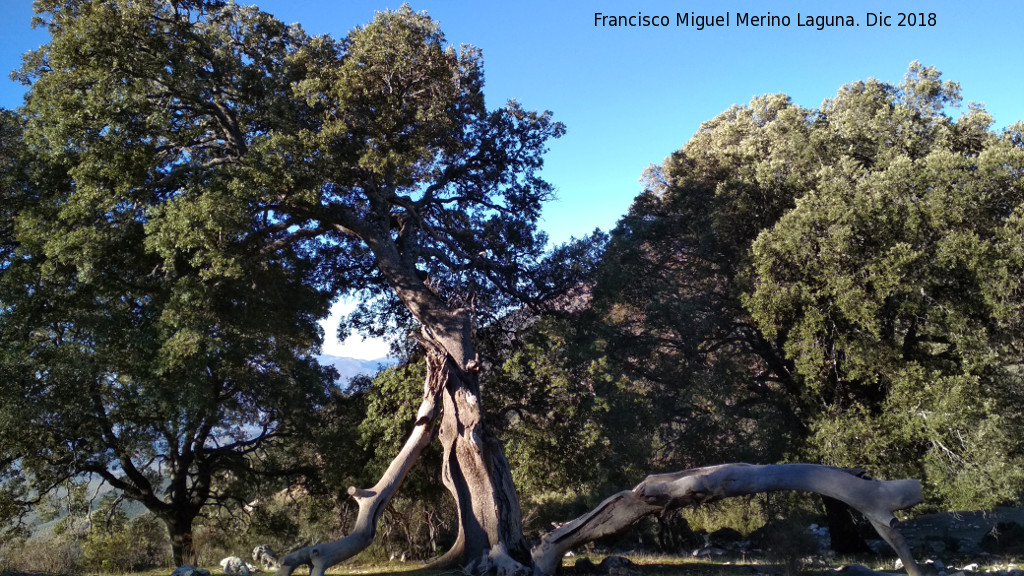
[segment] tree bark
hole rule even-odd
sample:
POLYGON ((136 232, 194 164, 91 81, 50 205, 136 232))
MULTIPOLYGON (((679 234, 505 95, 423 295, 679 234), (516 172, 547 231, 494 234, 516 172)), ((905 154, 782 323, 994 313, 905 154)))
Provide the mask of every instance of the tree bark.
POLYGON ((443 449, 442 480, 456 501, 460 520, 456 543, 442 558, 435 562, 435 566, 459 565, 472 574, 487 572, 492 568, 504 566, 504 571, 524 572, 530 561, 529 549, 521 532, 521 512, 509 465, 500 443, 483 421, 480 404, 480 391, 478 375, 475 371, 462 371, 450 360, 444 368, 449 374, 443 396, 444 407, 439 436, 443 449))
POLYGON ((357 554, 373 542, 378 520, 408 471, 431 440, 434 427, 440 415, 441 423, 439 437, 444 447, 442 480, 452 493, 458 507, 460 523, 456 544, 434 564, 463 566, 470 573, 481 573, 496 569, 504 573, 528 573, 529 550, 521 531, 521 514, 508 463, 500 444, 490 430, 483 425, 479 399, 479 384, 476 372, 461 370, 447 354, 436 348, 428 348, 424 396, 414 429, 404 446, 376 485, 368 490, 349 488, 349 494, 358 502, 359 510, 354 527, 348 535, 333 542, 306 547, 288 554, 282 561, 276 576, 289 576, 300 565, 310 565, 312 576, 323 576, 326 569, 357 554))
POLYGON ((921 576, 921 572, 901 534, 895 528, 897 521, 892 512, 918 504, 922 498, 921 483, 915 480, 877 481, 862 477, 858 471, 806 464, 769 465, 728 464, 719 466, 693 469, 675 473, 649 476, 632 490, 620 492, 607 499, 591 512, 545 535, 532 551, 533 567, 535 576, 549 576, 555 573, 565 552, 586 542, 625 531, 646 516, 665 509, 715 501, 729 497, 784 490, 811 492, 839 500, 864 514, 886 542, 890 544, 902 560, 910 576, 921 576))
POLYGON ((193 539, 193 533, 192 526, 195 518, 195 514, 182 513, 181 511, 160 517, 167 528, 172 550, 172 559, 175 566, 181 566, 187 564, 195 565, 198 561, 193 539))
POLYGON ((448 360, 444 354, 435 350, 427 350, 427 373, 424 384, 424 394, 413 430, 403 447, 376 484, 370 489, 348 488, 348 494, 358 503, 358 513, 353 528, 348 535, 336 541, 307 547, 291 552, 282 559, 277 576, 290 576, 297 566, 309 565, 311 576, 323 576, 327 568, 353 556, 369 546, 373 541, 380 516, 425 447, 430 444, 439 413, 437 404, 442 391, 446 388, 448 373, 442 368, 448 360))

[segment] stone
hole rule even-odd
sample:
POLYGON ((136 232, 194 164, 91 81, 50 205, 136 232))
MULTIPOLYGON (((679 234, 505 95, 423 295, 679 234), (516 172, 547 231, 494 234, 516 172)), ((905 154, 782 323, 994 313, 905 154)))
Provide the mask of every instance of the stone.
POLYGON ((253 561, 267 571, 278 569, 280 566, 279 559, 270 546, 266 545, 261 545, 254 548, 252 554, 253 561))
POLYGON ((597 572, 597 567, 587 558, 580 558, 576 560, 574 567, 574 572, 581 574, 591 574, 597 572))
POLYGON ((620 556, 608 556, 601 561, 597 568, 599 572, 603 572, 611 576, 639 576, 640 572, 632 561, 627 558, 620 556))
POLYGON ((210 572, 206 570, 197 568, 191 565, 182 565, 173 571, 171 576, 211 576, 210 572))
POLYGON ((248 565, 240 558, 235 556, 223 558, 219 564, 227 576, 251 576, 251 571, 248 565))
POLYGON ((613 568, 623 568, 621 567, 630 568, 636 565, 629 559, 622 556, 609 556, 604 558, 599 565, 602 570, 609 570, 613 568))

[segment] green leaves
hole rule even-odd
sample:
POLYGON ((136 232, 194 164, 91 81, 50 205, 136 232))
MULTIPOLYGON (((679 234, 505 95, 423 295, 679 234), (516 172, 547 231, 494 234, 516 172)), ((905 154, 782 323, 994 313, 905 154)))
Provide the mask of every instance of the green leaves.
POLYGON ((227 472, 253 474, 262 470, 257 455, 281 444, 324 398, 331 378, 314 360, 322 337, 316 320, 326 315, 331 296, 314 285, 310 261, 289 245, 267 247, 275 239, 262 228, 271 225, 250 177, 258 160, 245 155, 278 122, 290 121, 278 100, 287 98, 286 56, 299 34, 255 9, 214 3, 133 2, 49 2, 52 41, 27 58, 23 78, 33 83, 16 132, 4 115, 4 147, 8 126, 18 153, 10 171, 3 167, 3 194, 15 200, 1 213, 5 266, 0 268, 1 370, 14 376, 0 384, 5 399, 2 420, 22 431, 5 448, 36 489, 43 491, 56 480, 83 474, 97 475, 129 498, 140 501, 178 533, 188 530, 199 509, 228 496, 227 472))
POLYGON ((718 417, 737 426, 747 414, 785 412, 794 426, 782 435, 759 418, 760 434, 793 439, 770 458, 799 453, 848 466, 870 464, 879 475, 927 477, 933 501, 964 502, 986 491, 989 504, 1020 493, 1019 476, 999 477, 997 462, 1017 461, 1020 448, 1010 414, 1020 406, 1019 388, 1021 263, 1022 147, 1018 129, 999 135, 991 132, 992 117, 974 103, 956 120, 948 115, 960 102, 960 85, 942 80, 939 71, 913 62, 900 85, 871 80, 849 84, 815 110, 795 106, 783 95, 761 96, 706 123, 683 148, 645 176, 648 187, 613 233, 595 288, 595 306, 623 337, 611 340, 623 364, 663 388, 665 398, 690 398, 685 420, 696 424, 705 406, 743 406, 743 410, 718 409, 718 417))
POLYGON ((1018 403, 1014 382, 1019 336, 1006 330, 1003 318, 1017 317, 1020 277, 1010 281, 1008 265, 1019 248, 1002 240, 1023 200, 1019 179, 1023 165, 1020 147, 986 131, 991 119, 977 106, 955 123, 943 114, 944 106, 957 103, 957 85, 938 82, 936 72, 913 65, 905 86, 884 89, 878 84, 844 91, 826 106, 828 120, 841 119, 837 133, 849 143, 847 115, 867 107, 869 94, 883 105, 873 117, 885 123, 861 134, 872 139, 901 134, 902 140, 883 140, 871 153, 861 144, 837 157, 834 167, 817 172, 818 183, 752 245, 755 284, 743 300, 763 332, 780 343, 807 387, 828 413, 812 440, 820 451, 842 465, 873 461, 892 475, 908 461, 919 462, 937 497, 959 503, 981 496, 967 485, 992 487, 985 501, 994 503, 1013 494, 1005 478, 993 477, 993 462, 1013 458, 1006 442, 1015 433, 1001 413, 1018 403), (862 432, 855 438, 839 431, 843 427, 862 432), (880 455, 902 449, 898 458, 880 455))

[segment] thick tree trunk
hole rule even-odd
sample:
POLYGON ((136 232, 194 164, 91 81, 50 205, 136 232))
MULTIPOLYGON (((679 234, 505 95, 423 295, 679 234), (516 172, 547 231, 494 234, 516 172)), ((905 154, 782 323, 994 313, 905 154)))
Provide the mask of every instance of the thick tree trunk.
POLYGON ((632 490, 621 492, 607 499, 591 512, 545 535, 532 551, 534 575, 549 576, 555 573, 565 552, 584 543, 627 530, 644 517, 664 509, 715 501, 729 497, 785 490, 811 492, 839 500, 862 513, 901 558, 910 576, 922 576, 908 546, 895 527, 897 521, 892 512, 918 504, 923 497, 920 482, 913 480, 879 481, 864 478, 859 471, 806 464, 771 465, 727 464, 667 474, 649 476, 632 490))
POLYGON ((289 576, 298 565, 311 565, 311 576, 322 576, 327 568, 355 555, 372 544, 379 518, 410 468, 431 439, 438 416, 442 415, 439 437, 444 447, 443 481, 452 493, 459 511, 460 526, 456 543, 436 564, 458 565, 473 573, 481 573, 497 568, 504 572, 526 573, 530 558, 529 550, 521 531, 521 514, 508 463, 499 442, 483 424, 479 398, 479 385, 476 372, 461 370, 446 353, 429 347, 424 395, 414 429, 403 448, 375 486, 367 490, 350 488, 349 492, 360 506, 354 527, 347 536, 336 541, 304 548, 288 554, 282 561, 277 576, 289 576))
POLYGON ((465 568, 467 573, 482 573, 499 566, 504 571, 522 572, 530 561, 529 549, 521 532, 521 514, 517 492, 512 480, 510 467, 500 443, 483 421, 480 403, 479 379, 476 371, 463 371, 450 360, 444 367, 448 374, 446 387, 443 393, 444 407, 439 436, 444 451, 443 458, 442 481, 452 494, 458 509, 460 522, 456 544, 434 566, 458 565, 465 568))
POLYGON ((175 566, 181 566, 186 564, 195 565, 197 561, 197 555, 194 547, 192 526, 195 516, 193 515, 179 513, 161 517, 167 529, 172 549, 172 559, 175 566))

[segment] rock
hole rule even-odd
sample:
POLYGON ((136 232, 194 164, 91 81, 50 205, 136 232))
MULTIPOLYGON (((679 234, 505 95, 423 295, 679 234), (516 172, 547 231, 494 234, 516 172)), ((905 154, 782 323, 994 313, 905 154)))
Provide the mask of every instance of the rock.
POLYGON ((987 533, 981 538, 980 547, 987 552, 995 554, 1011 555, 1018 556, 1024 553, 1024 526, 1016 522, 1010 521, 1006 522, 999 522, 987 533))
POLYGON ((596 572, 597 568, 592 561, 587 558, 580 558, 576 560, 574 567, 574 571, 579 574, 591 574, 596 572))
POLYGON ((897 559, 895 560, 894 567, 895 570, 899 570, 903 568, 904 564, 902 560, 903 559, 897 559))
POLYGON ((219 564, 227 576, 251 576, 251 572, 248 565, 240 558, 235 556, 223 558, 219 564))
POLYGON ((714 556, 723 556, 726 552, 724 549, 712 546, 707 546, 702 548, 694 550, 690 555, 694 557, 708 558, 714 556))
POLYGON ((611 576, 639 576, 641 572, 632 561, 627 558, 620 556, 610 556, 603 559, 597 568, 599 572, 603 572, 611 576))
POLYGON ((635 567, 635 564, 628 558, 620 556, 608 556, 602 560, 599 566, 602 570, 608 571, 614 568, 630 568, 635 567))
POLYGON ((190 565, 183 565, 174 570, 171 576, 211 576, 210 572, 206 570, 197 568, 190 565))
POLYGON ((279 559, 269 545, 261 545, 254 548, 252 554, 253 561, 265 570, 277 570, 280 566, 279 559))
POLYGON ((977 571, 980 565, 976 563, 972 563, 962 567, 962 571, 977 571))

